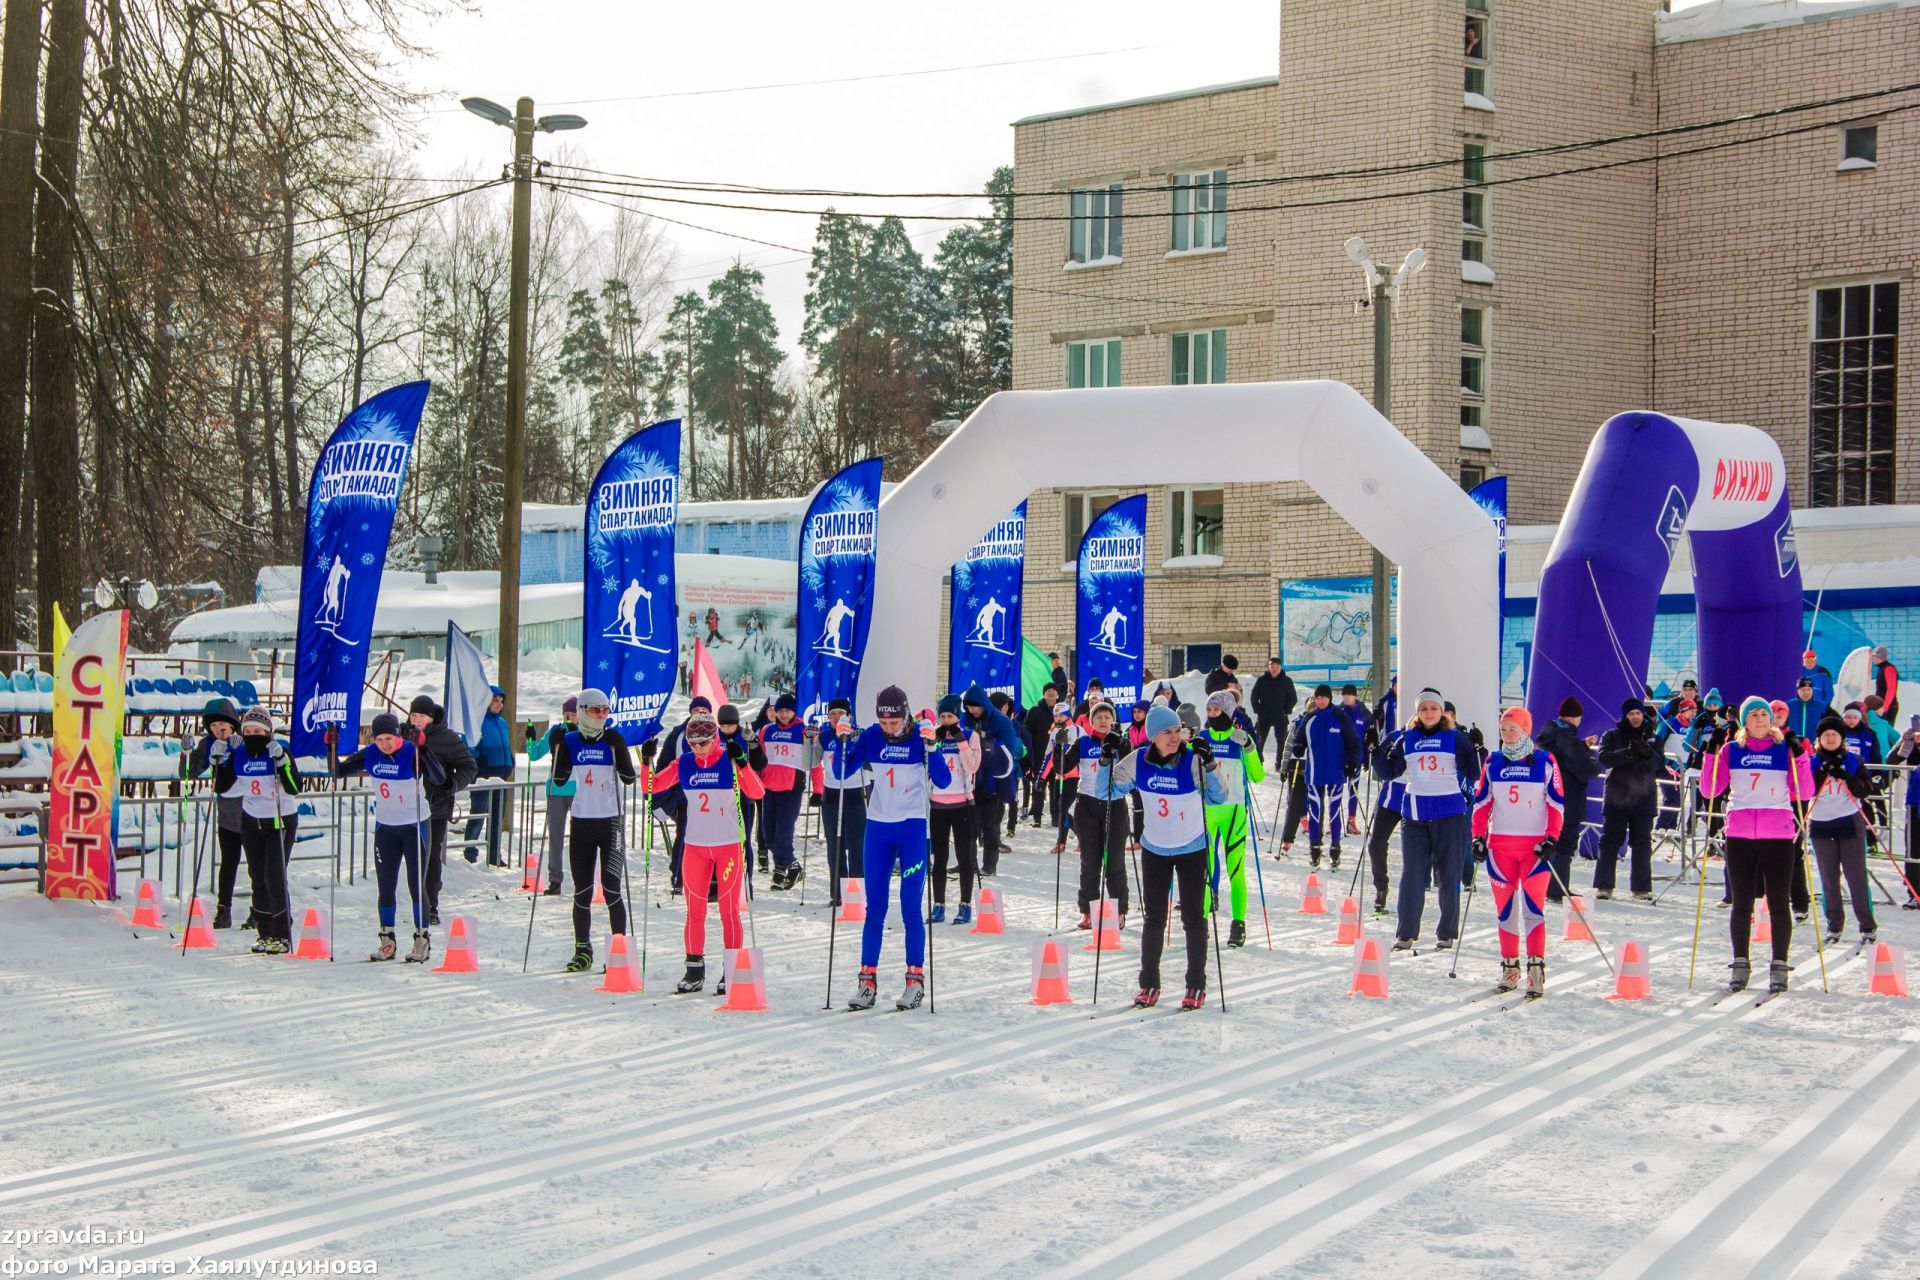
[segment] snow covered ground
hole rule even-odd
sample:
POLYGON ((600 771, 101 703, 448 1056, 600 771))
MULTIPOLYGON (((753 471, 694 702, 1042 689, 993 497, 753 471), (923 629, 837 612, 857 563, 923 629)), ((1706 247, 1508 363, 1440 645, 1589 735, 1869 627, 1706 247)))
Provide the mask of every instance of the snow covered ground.
MULTIPOLYGON (((1708 893, 1697 989, 1686 990, 1694 893, 1676 889, 1652 909, 1617 900, 1595 907, 1602 941, 1638 938, 1652 947, 1654 1000, 1619 1004, 1593 946, 1559 941, 1564 916, 1550 911, 1550 995, 1534 1005, 1483 997, 1497 971, 1488 895, 1476 896, 1457 981, 1439 953, 1394 961, 1389 1001, 1348 997, 1349 950, 1331 945, 1336 919, 1296 914, 1305 868, 1265 860, 1271 952, 1255 894, 1251 947, 1225 955, 1225 986, 1200 1013, 1131 1011, 1138 919, 1102 965, 1098 1005, 1066 891, 1074 1005, 1029 1004, 1030 946, 1052 928, 1055 862, 1046 833, 1023 826, 996 882, 1010 906, 1005 938, 934 925, 933 1013, 823 1012, 829 917, 817 879, 798 897, 762 892, 754 910, 770 979, 771 1012, 717 1013, 712 995, 676 997, 682 914, 656 858, 647 994, 613 997, 558 971, 569 949, 565 911, 540 901, 529 974, 519 971, 528 910, 514 874, 453 865, 442 908, 477 920, 482 972, 464 977, 360 962, 375 928, 367 884, 339 891, 335 964, 255 957, 229 932, 215 951, 186 953, 124 927, 124 908, 45 902, 16 887, 0 895, 0 1229, 142 1233, 137 1243, 0 1243, 0 1260, 113 1263, 376 1261, 380 1274, 414 1277, 703 1276, 1913 1276, 1920 1273, 1920 1029, 1912 1003, 1867 996, 1867 960, 1829 951, 1826 995, 1808 929, 1798 932, 1794 991, 1757 1009, 1748 996, 1711 1005, 1727 961, 1726 918, 1708 893)), ((850 993, 858 944, 848 927, 836 939, 835 1007, 850 993)), ((1882 937, 1920 946, 1917 915, 1881 907, 1882 937)), ((296 863, 296 906, 327 901, 315 863, 296 863)), ((900 984, 898 926, 881 963, 883 1008, 900 984)))

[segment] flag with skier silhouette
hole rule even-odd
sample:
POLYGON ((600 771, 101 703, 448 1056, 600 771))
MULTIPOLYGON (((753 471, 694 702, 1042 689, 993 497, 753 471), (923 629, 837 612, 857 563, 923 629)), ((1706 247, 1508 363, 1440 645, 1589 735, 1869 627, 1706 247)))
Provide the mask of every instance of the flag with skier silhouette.
POLYGON ((1002 692, 1019 702, 1021 690, 1021 597, 1023 577, 1026 504, 1024 500, 980 539, 952 569, 950 595, 949 691, 962 692, 976 683, 989 693, 1002 692))
POLYGON ((609 721, 631 743, 644 742, 654 734, 677 682, 679 657, 674 553, 679 489, 681 421, 674 418, 637 431, 614 449, 597 473, 587 497, 584 538, 583 683, 608 692, 613 710, 609 721))
POLYGON ((867 642, 877 549, 876 535, 882 460, 872 457, 849 465, 824 483, 809 504, 800 531, 796 638, 798 643, 796 692, 803 716, 810 721, 821 716, 828 701, 836 697, 854 698, 867 642))
POLYGON ((350 745, 357 740, 368 650, 393 521, 430 383, 422 380, 387 389, 365 401, 341 422, 317 456, 310 483, 302 564, 291 738, 295 756, 325 756, 327 730, 339 729, 350 745))
POLYGON ((1090 680, 1100 679, 1106 699, 1120 706, 1139 699, 1143 668, 1144 574, 1144 534, 1147 498, 1143 493, 1117 501, 1105 509, 1088 527, 1079 546, 1076 567, 1076 674, 1081 687, 1073 692, 1083 696, 1090 680))

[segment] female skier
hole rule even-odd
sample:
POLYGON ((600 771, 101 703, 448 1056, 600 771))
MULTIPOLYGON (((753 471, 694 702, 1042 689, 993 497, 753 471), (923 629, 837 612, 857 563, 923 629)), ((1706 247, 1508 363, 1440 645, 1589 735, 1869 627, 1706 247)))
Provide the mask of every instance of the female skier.
POLYGON ((1160 996, 1160 958, 1165 939, 1171 888, 1177 879, 1187 955, 1182 1011, 1201 1008, 1206 992, 1208 844, 1204 805, 1223 803, 1229 798, 1206 734, 1186 745, 1179 715, 1164 706, 1154 706, 1146 719, 1150 743, 1111 766, 1111 791, 1122 796, 1139 789, 1145 806, 1142 869, 1145 920, 1142 938, 1141 988, 1133 1003, 1136 1008, 1153 1007, 1160 996))
MULTIPOLYGON (((1264 773, 1251 731, 1237 723, 1238 710, 1232 686, 1207 696, 1207 718, 1202 734, 1219 764, 1219 774, 1229 797, 1224 804, 1207 804, 1205 811, 1210 861, 1217 854, 1223 861, 1229 887, 1231 918, 1228 947, 1245 945, 1248 898, 1245 870, 1249 835, 1249 784, 1263 781, 1264 773)), ((1217 882, 1222 867, 1212 867, 1209 880, 1217 882)))
POLYGON ((213 772, 215 790, 227 798, 242 801, 241 839, 253 895, 252 917, 259 933, 251 951, 262 954, 284 954, 291 949, 287 864, 282 832, 282 798, 299 794, 300 778, 284 745, 272 734, 272 718, 263 708, 253 706, 241 715, 239 737, 215 741, 213 772))
POLYGON ((1819 722, 1809 765, 1816 791, 1807 816, 1815 861, 1820 875, 1828 945, 1839 945, 1844 925, 1841 882, 1844 873, 1847 895, 1852 903, 1863 946, 1876 941, 1876 924, 1872 909, 1865 834, 1868 823, 1862 805, 1872 790, 1859 756, 1850 750, 1845 738, 1843 721, 1830 713, 1819 722))
POLYGON ((1502 968, 1499 990, 1511 991, 1519 985, 1521 938, 1525 939, 1528 996, 1541 996, 1545 989, 1545 926, 1543 902, 1552 874, 1550 859, 1563 822, 1563 795, 1554 758, 1531 738, 1531 715, 1524 707, 1511 707, 1501 714, 1498 749, 1483 766, 1472 803, 1473 854, 1486 862, 1498 918, 1502 968))
POLYGON ((1444 700, 1434 688, 1424 688, 1417 696, 1415 717, 1408 728, 1389 735, 1376 755, 1376 772, 1384 780, 1406 777, 1406 789, 1401 800, 1403 869, 1400 886, 1395 951, 1412 951, 1419 933, 1429 882, 1436 882, 1439 901, 1438 946, 1451 946, 1459 930, 1458 908, 1470 838, 1466 796, 1482 765, 1470 732, 1457 728, 1444 700))
POLYGON ((950 694, 940 700, 935 734, 936 750, 945 759, 950 775, 947 782, 933 788, 930 795, 930 839, 933 857, 932 895, 934 903, 929 922, 937 924, 945 919, 946 884, 950 851, 957 862, 960 881, 960 901, 953 924, 970 924, 973 890, 977 874, 974 787, 981 760, 981 744, 971 728, 961 723, 962 702, 959 696, 950 694))
POLYGON ((1730 927, 1733 955, 1729 989, 1743 991, 1750 980, 1749 938, 1753 905, 1759 881, 1763 878, 1770 913, 1782 926, 1773 931, 1769 993, 1787 990, 1792 929, 1783 925, 1789 918, 1793 863, 1797 855, 1796 806, 1812 797, 1813 785, 1807 758, 1796 754, 1773 723, 1768 702, 1755 695, 1740 704, 1740 728, 1729 742, 1704 760, 1700 791, 1710 800, 1725 793, 1725 859, 1732 900, 1730 927))
POLYGON ((900 900, 907 964, 904 989, 895 1006, 903 1010, 918 1007, 925 994, 926 923, 921 908, 927 874, 929 783, 942 788, 952 781, 946 758, 933 748, 934 726, 924 723, 916 734, 908 724, 909 702, 901 688, 889 685, 876 697, 876 723, 856 736, 849 721, 839 721, 834 730, 847 744, 845 766, 850 770, 868 768, 873 784, 868 804, 864 857, 868 912, 863 931, 861 969, 850 1009, 871 1009, 877 1000, 877 967, 887 914, 889 882, 897 865, 900 875, 900 900))
POLYGON ((379 926, 377 946, 367 959, 376 963, 396 958, 395 927, 399 870, 404 861, 413 915, 412 945, 405 961, 424 964, 430 953, 422 852, 424 846, 422 781, 444 786, 445 772, 438 758, 422 746, 424 732, 416 729, 412 738, 403 737, 398 716, 383 712, 372 719, 372 746, 335 761, 332 771, 337 778, 365 774, 374 783, 374 851, 378 898, 379 926))
POLYGON ((682 871, 687 913, 684 933, 686 973, 676 987, 678 993, 700 992, 705 982, 704 956, 709 892, 717 878, 723 947, 732 951, 742 947, 741 894, 745 865, 738 797, 759 800, 764 793, 763 781, 747 763, 747 742, 735 736, 723 747, 716 718, 699 711, 686 720, 681 752, 652 774, 651 785, 656 792, 678 785, 687 803, 682 871))
POLYGON ((1119 927, 1124 928, 1129 903, 1125 848, 1129 828, 1126 796, 1112 789, 1106 766, 1126 752, 1124 737, 1114 730, 1114 708, 1103 700, 1094 704, 1087 717, 1088 726, 1073 745, 1072 754, 1081 783, 1072 820, 1080 852, 1078 902, 1082 913, 1078 928, 1092 928, 1092 904, 1102 897, 1103 876, 1106 896, 1116 901, 1119 927))
POLYGON ((622 891, 624 851, 618 836, 623 807, 618 787, 635 783, 636 774, 630 750, 619 731, 608 726, 611 707, 607 695, 596 689, 585 689, 578 696, 577 728, 565 736, 552 754, 551 780, 563 787, 570 779, 578 781, 570 816, 569 863, 574 888, 572 913, 576 947, 566 972, 586 972, 593 964, 590 936, 595 865, 598 861, 600 884, 608 907, 612 933, 626 933, 627 910, 622 891))

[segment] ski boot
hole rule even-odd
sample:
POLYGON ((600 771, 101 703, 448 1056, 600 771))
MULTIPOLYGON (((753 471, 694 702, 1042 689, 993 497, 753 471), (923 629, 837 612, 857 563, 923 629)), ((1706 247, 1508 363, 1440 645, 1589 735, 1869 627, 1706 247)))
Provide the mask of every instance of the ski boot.
POLYGON ((963 903, 958 907, 952 923, 956 926, 971 924, 973 918, 971 904, 963 903))
POLYGON ((429 959, 431 947, 431 935, 427 929, 416 929, 413 935, 412 945, 405 959, 407 963, 423 964, 429 959))
POLYGON ((289 944, 285 940, 263 938, 258 940, 250 947, 250 951, 255 954, 272 955, 286 955, 290 949, 289 944))
POLYGON ((770 854, 766 849, 763 848, 758 851, 757 858, 757 869, 763 873, 769 871, 771 867, 770 854))
POLYGON ((1090 915, 1089 913, 1083 913, 1075 927, 1078 930, 1091 930, 1092 926, 1090 915))
POLYGON ((1229 937, 1226 945, 1231 948, 1236 948, 1244 946, 1246 941, 1246 926, 1244 921, 1235 920, 1230 923, 1229 937))
POLYGON ((1737 992, 1745 990, 1749 984, 1751 968, 1749 960, 1736 958, 1730 965, 1730 974, 1728 986, 1730 992, 1737 992))
POLYGON ((1286 840, 1281 843, 1279 850, 1275 856, 1276 861, 1286 861, 1289 857, 1293 842, 1290 840, 1286 840))
POLYGON ((230 907, 223 904, 217 906, 211 927, 216 930, 226 930, 232 927, 230 907))
POLYGON ((1633 901, 1637 903, 1650 904, 1653 902, 1653 896, 1650 892, 1640 891, 1634 891, 1631 896, 1633 901))
POLYGON ((594 955, 590 944, 578 944, 572 957, 565 966, 565 971, 569 973, 581 973, 586 972, 592 967, 594 955))
POLYGON ((1835 947, 1840 945, 1842 941, 1842 934, 1840 931, 1830 930, 1824 936, 1824 946, 1835 947))
POLYGON ((1863 932, 1860 936, 1860 946, 1863 948, 1875 945, 1877 942, 1877 934, 1874 932, 1863 932))
POLYGON ((1391 950, 1395 952, 1414 953, 1414 938, 1396 938, 1391 950))
POLYGON ((1910 896, 1906 902, 1902 904, 1904 910, 1920 910, 1920 898, 1910 896))
POLYGON ((1796 924, 1803 924, 1807 922, 1810 917, 1810 912, 1804 910, 1794 912, 1794 919, 1796 924))
POLYGON ((903 1011, 919 1007, 923 1000, 925 989, 925 980, 924 969, 917 967, 908 967, 903 992, 896 1002, 896 1009, 903 1011))
POLYGON ((1065 853, 1066 849, 1066 844, 1064 840, 1056 842, 1051 851, 1054 855, 1061 855, 1065 853))
POLYGON ((805 870, 802 864, 795 862, 788 869, 787 888, 790 890, 796 887, 805 877, 805 870))
POLYGON ((250 910, 240 926, 241 931, 257 931, 259 926, 255 914, 250 910))
POLYGON ((1180 1007, 1182 1011, 1192 1011, 1200 1009, 1204 1004, 1206 992, 1204 987, 1188 987, 1182 999, 1180 1007))
POLYGON ((1329 866, 1331 871, 1337 871, 1340 869, 1342 852, 1338 846, 1334 846, 1329 851, 1329 866))
POLYGON ((675 987, 676 993, 682 994, 699 992, 704 988, 705 968, 703 955, 689 954, 686 957, 686 973, 675 987))
POLYGON ((1316 870, 1320 867, 1322 856, 1322 849, 1317 845, 1312 845, 1309 852, 1310 856, 1310 868, 1316 870))
POLYGON ((562 888, 558 885, 550 884, 542 891, 542 896, 560 896, 562 892, 562 888))
POLYGON ((1602 901, 1612 900, 1613 895, 1612 889, 1595 889, 1595 900, 1602 901))
POLYGON ((1546 969, 1544 957, 1535 956, 1526 958, 1526 994, 1533 999, 1544 995, 1546 988, 1546 969))
POLYGON ((439 927, 441 923, 440 917, 436 906, 429 911, 428 923, 429 927, 439 927))
POLYGON ((858 975, 856 991, 846 1007, 850 1010, 869 1010, 875 1006, 877 995, 877 969, 870 967, 862 967, 858 975))
POLYGON ((396 958, 397 950, 394 931, 390 929, 379 930, 377 946, 368 958, 371 962, 391 961, 396 958))
POLYGON ((1385 890, 1376 891, 1373 911, 1376 917, 1383 916, 1387 913, 1387 894, 1385 890))
POLYGON ((1156 986, 1143 987, 1132 1002, 1134 1008, 1143 1009, 1154 1007, 1158 1003, 1160 996, 1160 988, 1156 986))
POLYGON ((939 924, 945 921, 946 908, 944 903, 936 903, 932 909, 929 918, 929 924, 939 924))
POLYGON ((1496 989, 1507 993, 1518 989, 1521 975, 1521 963, 1518 958, 1510 959, 1503 958, 1501 962, 1501 975, 1496 989))
POLYGON ((1788 987, 1790 967, 1788 962, 1779 960, 1770 962, 1768 994, 1775 994, 1787 991, 1788 987))

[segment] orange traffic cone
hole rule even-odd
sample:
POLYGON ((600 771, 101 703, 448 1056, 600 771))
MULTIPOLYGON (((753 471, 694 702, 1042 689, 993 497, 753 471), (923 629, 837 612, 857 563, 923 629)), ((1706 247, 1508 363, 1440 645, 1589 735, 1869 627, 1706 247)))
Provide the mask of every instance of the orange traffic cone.
POLYGON ((978 892, 975 921, 970 934, 1004 935, 1005 931, 1004 906, 1000 892, 993 887, 982 885, 978 892))
POLYGON ((1772 942, 1772 931, 1771 918, 1766 899, 1758 896, 1755 902, 1755 908, 1751 919, 1750 937, 1751 943, 1772 942))
POLYGON ((1327 909, 1318 875, 1311 872, 1307 879, 1301 904, 1298 910, 1299 914, 1327 914, 1327 909))
POLYGON ((1897 997, 1907 997, 1909 993, 1904 948, 1887 943, 1876 943, 1872 963, 1869 993, 1897 997))
POLYGON ((616 993, 640 993, 643 989, 643 976, 638 961, 638 957, 626 933, 615 933, 610 938, 607 961, 603 983, 595 990, 616 993))
POLYGON ((840 883, 841 906, 835 921, 846 923, 860 923, 865 921, 867 915, 864 880, 858 877, 843 877, 840 883))
POLYGON ((1363 931, 1357 899, 1348 895, 1343 900, 1339 913, 1339 921, 1334 945, 1352 945, 1361 939, 1363 931))
POLYGON ((528 893, 539 893, 542 888, 540 873, 541 859, 537 854, 529 857, 523 872, 523 876, 520 891, 528 893))
POLYGON ((604 886, 601 876, 599 863, 596 859, 594 870, 594 890, 592 901, 593 905, 605 905, 604 886))
POLYGON ((1647 953, 1643 943, 1629 940, 1621 943, 1617 949, 1615 965, 1616 990, 1608 999, 1617 1000, 1637 1000, 1650 998, 1650 973, 1647 953))
POLYGON ((215 947, 215 938, 207 922, 205 902, 196 896, 190 903, 187 925, 182 944, 183 948, 194 949, 211 949, 215 947))
POLYGON ((158 929, 164 927, 163 909, 158 885, 154 881, 143 879, 138 884, 136 909, 131 920, 132 926, 158 929))
POLYGON ((294 959, 331 960, 331 952, 326 939, 324 916, 318 907, 308 907, 305 911, 298 944, 291 954, 294 959))
POLYGON ((1355 945, 1355 956, 1349 993, 1376 998, 1389 998, 1389 971, 1387 955, 1382 949, 1380 940, 1362 937, 1355 945))
POLYGON ((1590 924, 1589 910, 1585 896, 1576 894, 1567 897, 1567 916, 1562 940, 1590 940, 1594 938, 1590 924))
POLYGON ((727 984, 727 1000, 718 1008, 735 1011, 766 1011, 769 1007, 765 988, 763 964, 760 951, 756 946, 729 951, 725 954, 724 965, 727 984))
POLYGON ((1067 952, 1062 941, 1043 939, 1034 943, 1033 958, 1033 1004, 1044 1005, 1072 1003, 1069 985, 1067 952))
POLYGON ((1121 949, 1119 935, 1120 931, 1118 905, 1113 899, 1095 900, 1092 913, 1093 939, 1082 951, 1116 951, 1121 949))
POLYGON ((473 925, 468 917, 455 915, 449 921, 443 961, 432 972, 468 973, 477 971, 477 941, 473 925))

